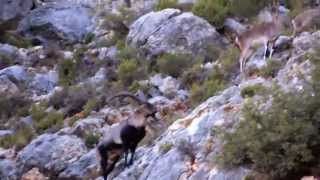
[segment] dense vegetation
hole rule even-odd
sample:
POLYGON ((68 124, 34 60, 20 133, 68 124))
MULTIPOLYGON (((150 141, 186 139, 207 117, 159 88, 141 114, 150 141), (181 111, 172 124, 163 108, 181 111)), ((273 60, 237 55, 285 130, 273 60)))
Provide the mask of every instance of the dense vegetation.
POLYGON ((268 175, 274 179, 294 177, 300 174, 310 173, 310 168, 318 165, 320 141, 319 121, 320 105, 320 87, 319 78, 320 71, 319 54, 310 56, 315 66, 313 73, 313 77, 311 85, 312 91, 307 90, 299 92, 285 92, 279 87, 275 86, 269 90, 260 86, 248 88, 242 91, 243 96, 249 98, 242 110, 244 120, 234 127, 233 131, 220 134, 225 142, 223 150, 217 160, 221 166, 228 167, 232 167, 242 165, 250 165, 255 171, 268 175), (263 90, 264 93, 259 94, 260 98, 252 98, 258 92, 263 90))

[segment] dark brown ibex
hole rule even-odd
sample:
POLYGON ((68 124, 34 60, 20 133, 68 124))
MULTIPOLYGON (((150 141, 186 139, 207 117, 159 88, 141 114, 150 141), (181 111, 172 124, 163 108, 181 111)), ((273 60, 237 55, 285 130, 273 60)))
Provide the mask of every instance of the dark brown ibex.
POLYGON ((104 138, 99 144, 97 148, 99 154, 101 158, 100 163, 104 179, 106 180, 108 175, 114 168, 116 163, 118 162, 124 152, 125 163, 125 167, 131 165, 134 159, 135 151, 139 142, 145 137, 146 133, 146 127, 151 123, 155 122, 161 124, 161 122, 156 116, 157 110, 155 106, 143 100, 132 94, 128 93, 121 93, 114 96, 107 101, 110 102, 114 99, 117 98, 129 97, 139 103, 139 107, 134 111, 133 115, 126 120, 114 125, 110 129, 109 136, 104 138), (127 160, 130 150, 131 154, 131 158, 128 164, 127 160))

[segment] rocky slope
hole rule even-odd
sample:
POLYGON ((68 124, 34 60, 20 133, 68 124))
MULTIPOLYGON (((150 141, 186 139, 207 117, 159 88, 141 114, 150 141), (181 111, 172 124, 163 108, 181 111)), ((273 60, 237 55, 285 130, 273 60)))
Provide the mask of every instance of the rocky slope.
MULTIPOLYGON (((190 12, 170 8, 159 11, 152 11, 157 1, 133 1, 130 9, 121 9, 123 2, 106 2, 97 6, 93 1, 85 1, 76 4, 72 1, 47 1, 34 5, 29 1, 13 0, 11 4, 4 0, 0 0, 0 31, 3 35, 0 42, 0 179, 7 180, 22 179, 26 180, 59 179, 101 179, 99 163, 95 147, 99 139, 108 134, 110 126, 123 120, 133 111, 134 106, 128 105, 118 108, 105 102, 107 98, 121 90, 136 92, 156 106, 162 119, 167 125, 167 129, 157 129, 154 134, 148 134, 139 148, 133 165, 125 169, 121 160, 110 176, 116 180, 186 179, 191 180, 207 179, 214 180, 230 179, 231 180, 244 179, 254 171, 251 167, 241 166, 231 169, 220 168, 214 159, 223 149, 223 142, 214 130, 218 127, 230 130, 245 118, 242 111, 249 98, 242 94, 246 88, 258 85, 268 88, 278 84, 285 92, 300 92, 311 88, 310 83, 311 73, 314 68, 309 55, 318 50, 317 43, 320 39, 320 31, 302 33, 293 39, 283 35, 276 41, 276 50, 272 60, 263 60, 263 50, 259 47, 248 61, 246 71, 250 72, 247 78, 240 78, 237 61, 232 43, 213 26, 203 19, 190 12), (144 69, 146 65, 155 61, 163 62, 150 72, 144 69), (205 89, 209 87, 209 95, 204 91, 195 94, 195 85, 205 89), (186 55, 169 58, 169 65, 165 66, 166 54, 186 55), (218 73, 223 72, 222 79, 211 79, 210 74, 218 73), (269 61, 276 62, 278 67, 270 70, 269 61), (181 72, 171 71, 170 66, 181 68, 181 72), (135 59, 137 64, 124 64, 135 59), (194 102, 194 98, 199 96, 201 101, 194 102)), ((225 25, 242 32, 245 26, 233 19, 228 19, 225 25)), ((253 95, 252 99, 260 99, 259 95, 253 95)), ((177 4, 194 3, 180 1, 177 4)))

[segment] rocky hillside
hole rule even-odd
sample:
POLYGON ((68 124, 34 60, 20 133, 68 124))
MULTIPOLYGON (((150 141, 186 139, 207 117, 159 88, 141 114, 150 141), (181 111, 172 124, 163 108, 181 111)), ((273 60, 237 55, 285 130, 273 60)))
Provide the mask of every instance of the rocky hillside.
MULTIPOLYGON (((319 176, 319 160, 320 64, 320 33, 316 25, 291 38, 292 27, 287 27, 275 43, 275 51, 272 57, 264 60, 264 47, 256 47, 247 62, 244 76, 240 75, 238 58, 240 52, 233 42, 233 33, 242 33, 255 24, 270 21, 271 13, 268 1, 243 0, 241 5, 233 1, 208 0, 180 1, 170 0, 97 1, 49 0, 0 0, 0 180, 89 179, 102 180, 99 159, 96 150, 97 143, 110 134, 111 126, 127 119, 137 106, 133 103, 107 102, 110 97, 122 91, 130 92, 156 106, 161 120, 166 126, 152 129, 140 143, 132 166, 124 169, 124 160, 119 161, 108 178, 118 180, 185 180, 195 180, 290 179, 300 179, 305 176, 319 176)), ((279 12, 284 16, 292 17, 317 1, 285 2, 280 1, 279 12)))

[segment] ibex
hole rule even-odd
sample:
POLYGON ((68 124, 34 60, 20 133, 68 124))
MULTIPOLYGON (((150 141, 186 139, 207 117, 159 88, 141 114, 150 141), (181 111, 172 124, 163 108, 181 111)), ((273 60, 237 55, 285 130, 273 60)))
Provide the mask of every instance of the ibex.
POLYGON ((273 49, 275 41, 277 40, 285 26, 290 26, 290 22, 288 17, 285 15, 281 15, 280 16, 278 12, 274 13, 273 11, 272 16, 272 20, 269 22, 265 22, 254 26, 250 29, 240 35, 240 36, 236 37, 235 42, 236 45, 240 50, 241 51, 239 60, 240 64, 240 72, 243 73, 243 70, 245 66, 245 61, 248 59, 252 52, 251 48, 262 45, 264 46, 264 61, 269 47, 271 48, 270 51, 269 58, 272 57, 273 49))
POLYGON ((294 37, 299 33, 308 28, 313 24, 316 23, 316 24, 320 24, 320 9, 319 7, 314 9, 309 9, 299 14, 292 20, 293 32, 292 37, 294 37))
POLYGON ((106 180, 109 173, 114 169, 115 165, 124 153, 125 163, 125 167, 131 165, 133 162, 135 151, 139 142, 145 137, 146 131, 146 127, 153 123, 157 123, 162 126, 162 122, 155 116, 157 112, 155 106, 147 102, 142 100, 136 96, 132 94, 128 93, 121 93, 117 95, 110 98, 108 102, 111 102, 114 98, 130 97, 141 105, 136 110, 131 117, 126 120, 112 126, 110 130, 109 136, 104 138, 97 147, 98 153, 100 156, 100 163, 104 179, 106 180), (128 164, 127 159, 129 154, 129 150, 131 153, 131 158, 128 164))

